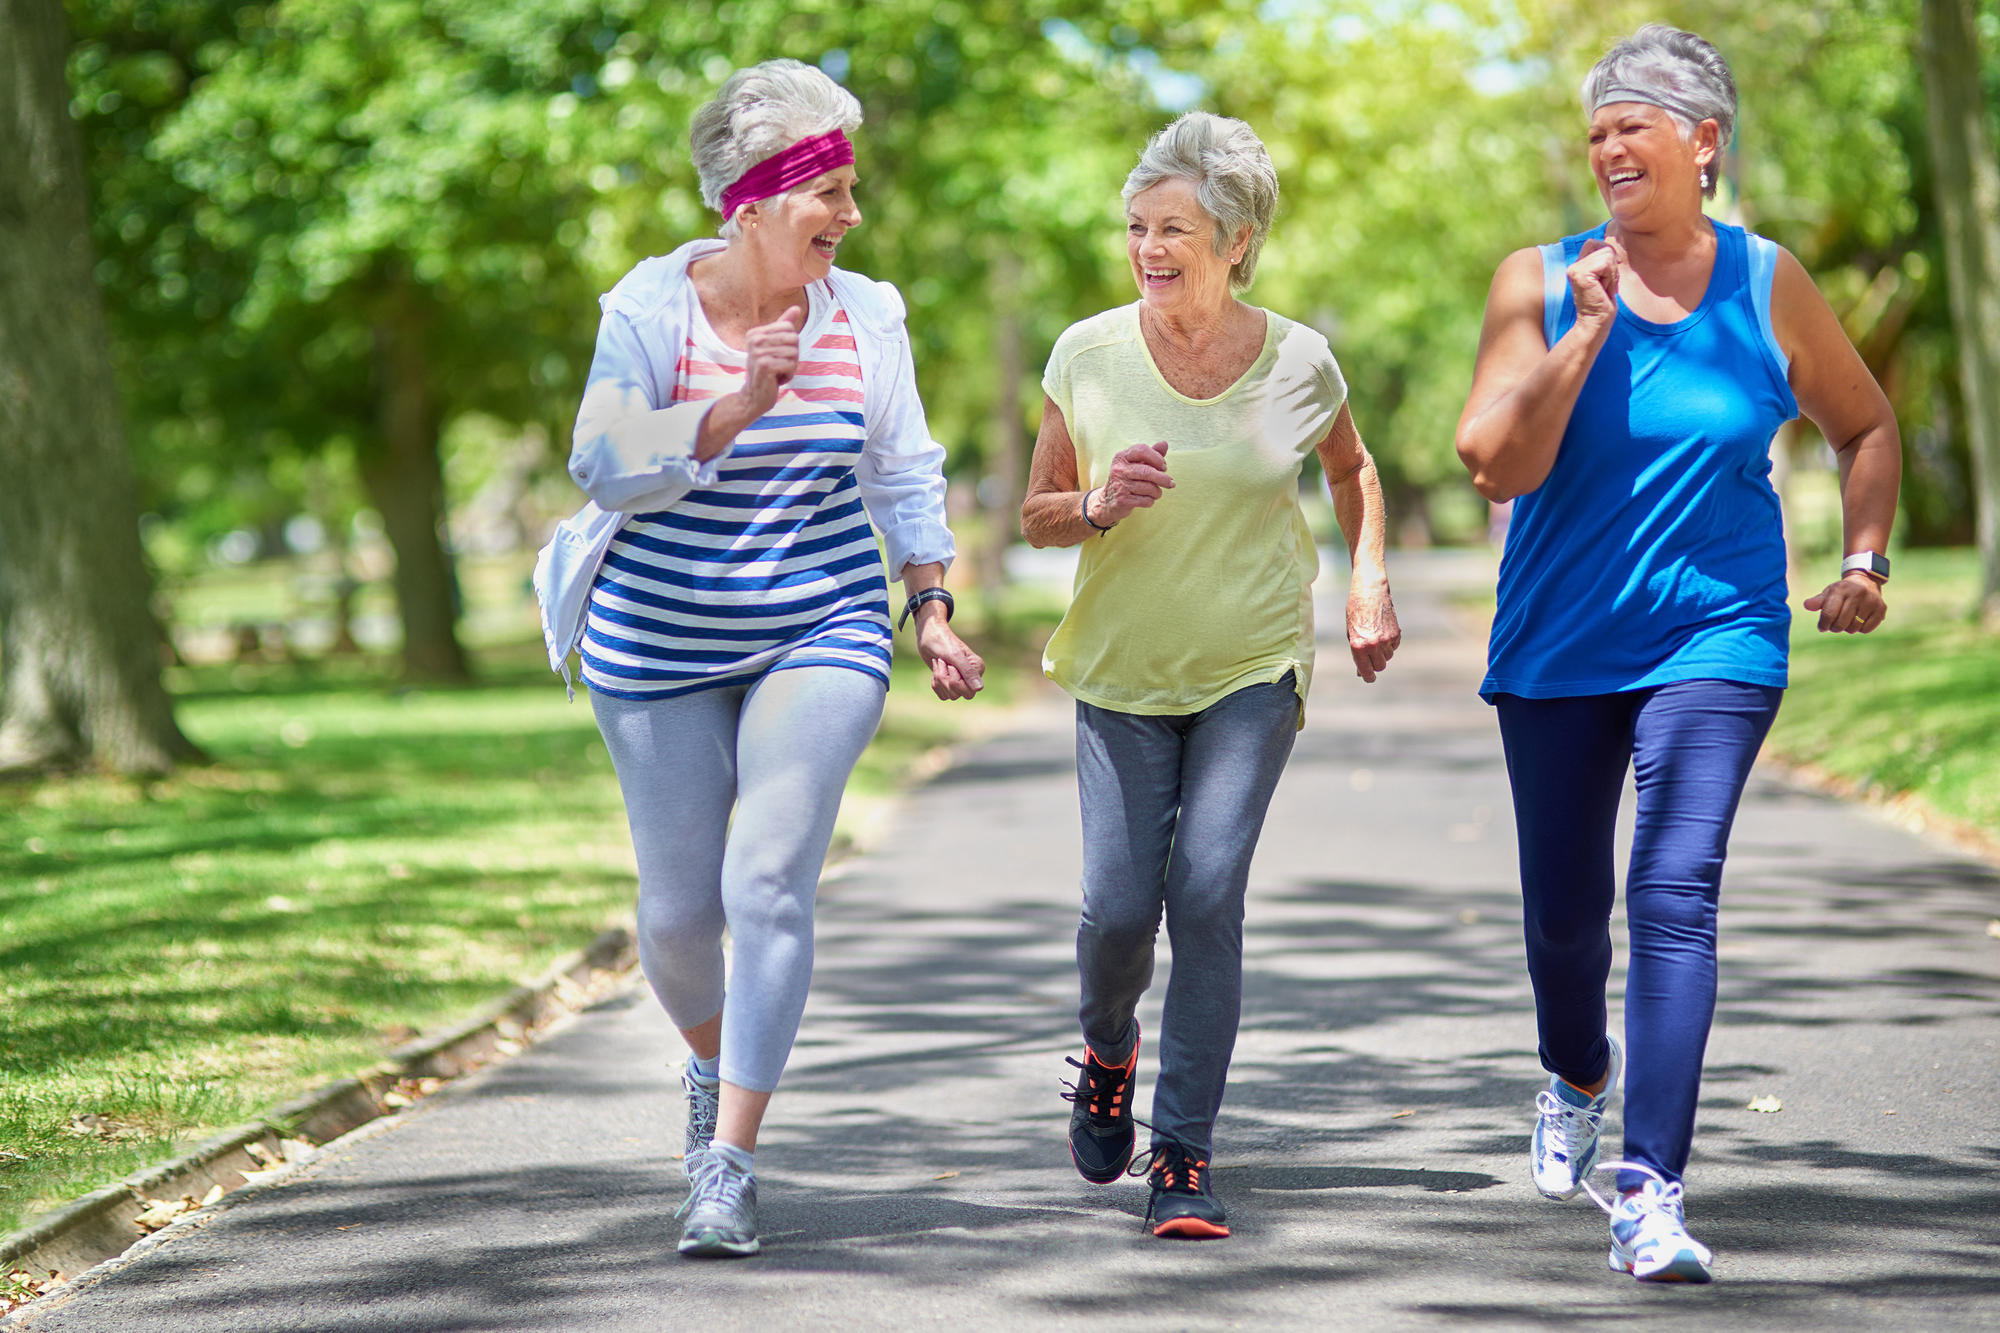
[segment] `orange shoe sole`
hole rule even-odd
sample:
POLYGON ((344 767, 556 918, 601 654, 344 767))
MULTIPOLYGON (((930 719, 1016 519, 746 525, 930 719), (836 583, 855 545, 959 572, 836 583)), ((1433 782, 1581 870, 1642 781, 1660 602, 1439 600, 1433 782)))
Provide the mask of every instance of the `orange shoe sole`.
POLYGON ((1226 1238, 1231 1234, 1227 1225, 1215 1223, 1192 1217, 1183 1217, 1164 1221, 1154 1227, 1153 1234, 1158 1237, 1174 1237, 1190 1239, 1203 1239, 1226 1238))

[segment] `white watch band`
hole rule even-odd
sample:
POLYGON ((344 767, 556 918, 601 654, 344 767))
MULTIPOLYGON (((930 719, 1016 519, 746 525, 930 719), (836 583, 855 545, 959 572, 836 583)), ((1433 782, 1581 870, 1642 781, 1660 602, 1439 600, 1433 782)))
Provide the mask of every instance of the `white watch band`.
POLYGON ((1888 559, 1876 552, 1865 550, 1848 555, 1844 558, 1841 571, 1843 576, 1849 573, 1858 571, 1866 573, 1881 581, 1887 581, 1890 571, 1890 563, 1888 559))

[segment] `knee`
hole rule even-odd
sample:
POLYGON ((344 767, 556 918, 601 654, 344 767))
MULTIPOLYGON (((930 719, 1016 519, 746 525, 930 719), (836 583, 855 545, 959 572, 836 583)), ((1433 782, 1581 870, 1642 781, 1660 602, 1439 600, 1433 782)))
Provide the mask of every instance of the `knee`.
POLYGON ((1586 954, 1610 948, 1610 913, 1542 911, 1529 910, 1525 919, 1526 941, 1531 954, 1586 954))
POLYGON ((1105 895, 1097 898, 1086 897, 1079 937, 1088 944, 1118 950, 1137 948, 1152 943, 1157 935, 1161 909, 1158 901, 1134 897, 1105 895))
POLYGON ((736 940, 810 938, 812 929, 814 883, 808 882, 802 888, 791 877, 775 873, 755 873, 726 889, 728 923, 732 935, 736 940))
POLYGON ((1718 908, 1717 895, 1703 883, 1653 883, 1627 889, 1627 916, 1634 942, 1656 942, 1673 945, 1712 945, 1716 935, 1718 908))
POLYGON ((719 941, 724 927, 720 899, 714 892, 689 892, 686 886, 678 886, 676 890, 642 892, 637 905, 636 924, 640 939, 655 952, 708 945, 719 941))

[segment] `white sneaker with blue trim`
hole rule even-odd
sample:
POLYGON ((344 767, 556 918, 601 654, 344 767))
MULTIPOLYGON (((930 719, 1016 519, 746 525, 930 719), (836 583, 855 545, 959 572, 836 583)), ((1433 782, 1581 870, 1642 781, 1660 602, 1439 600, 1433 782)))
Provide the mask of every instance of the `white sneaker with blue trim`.
POLYGON ((1575 1198, 1598 1159, 1602 1120, 1619 1085, 1622 1068, 1622 1048, 1612 1039, 1604 1089, 1594 1098, 1589 1098, 1557 1076, 1551 1076, 1549 1087, 1537 1094, 1538 1119, 1531 1140, 1530 1166, 1533 1182, 1540 1193, 1554 1201, 1575 1198))
POLYGON ((1687 1232, 1684 1215, 1684 1194, 1681 1182, 1665 1182, 1655 1171, 1635 1163, 1609 1163, 1605 1169, 1643 1170, 1649 1177, 1639 1189, 1625 1194, 1609 1206, 1611 1242, 1608 1260, 1611 1270, 1630 1274, 1640 1281, 1706 1283, 1712 1281, 1713 1253, 1687 1232))

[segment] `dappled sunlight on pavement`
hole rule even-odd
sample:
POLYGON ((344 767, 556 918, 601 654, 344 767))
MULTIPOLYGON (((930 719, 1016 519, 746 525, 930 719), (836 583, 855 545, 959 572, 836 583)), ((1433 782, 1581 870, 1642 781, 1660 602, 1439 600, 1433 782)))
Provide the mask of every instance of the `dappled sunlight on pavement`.
MULTIPOLYGON (((740 1264, 694 1264, 671 1253, 679 1198, 677 1044, 649 995, 631 990, 519 1057, 338 1148, 301 1180, 247 1198, 29 1322, 36 1329, 493 1329, 787 1326, 1200 1326, 1321 1320, 1344 1326, 1526 1326, 1625 1311, 1678 1325, 1990 1327, 2000 1316, 2000 1155, 1991 1138, 2000 1089, 2000 947, 1983 932, 2000 899, 2000 876, 1867 815, 1757 776, 1745 801, 1724 893, 1722 991, 1689 1183, 1691 1228, 1718 1252, 1718 1284, 1702 1290, 1647 1289, 1605 1270, 1605 1223, 1588 1203, 1549 1204, 1528 1186, 1524 1157, 1537 1069, 1504 770, 1491 714, 1473 693, 1483 654, 1468 613, 1490 560, 1446 555, 1404 561, 1396 579, 1408 646, 1378 687, 1354 681, 1324 596, 1320 671, 1304 732, 1266 828, 1247 908, 1244 1025, 1217 1139, 1214 1181, 1236 1235, 1204 1245, 1155 1241, 1141 1231, 1144 1185, 1087 1186, 1068 1166, 1058 1079, 1075 1048, 1077 821, 1067 702, 1055 695, 1022 708, 1017 731, 977 744, 903 804, 874 853, 844 865, 821 891, 816 989, 758 1156, 764 1255, 740 1264), (1777 1115, 1746 1109, 1763 1095, 1781 1100, 1777 1115)), ((1140 1058, 1142 1115, 1153 1069, 1150 1041, 1140 1058)), ((1158 1030, 1158 983, 1140 1022, 1158 1030)))

